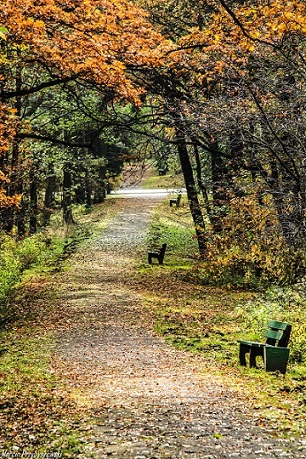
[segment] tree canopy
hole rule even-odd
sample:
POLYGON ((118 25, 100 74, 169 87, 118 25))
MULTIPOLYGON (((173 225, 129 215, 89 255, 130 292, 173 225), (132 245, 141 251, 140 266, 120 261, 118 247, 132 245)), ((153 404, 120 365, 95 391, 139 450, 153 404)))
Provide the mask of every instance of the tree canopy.
POLYGON ((237 247, 246 259, 252 253, 253 271, 260 274, 267 263, 266 250, 272 245, 276 259, 280 250, 304 260, 301 250, 305 236, 306 184, 305 171, 305 61, 306 5, 301 1, 231 0, 194 1, 152 0, 125 1, 92 0, 56 1, 5 0, 0 15, 0 120, 1 217, 2 225, 8 231, 17 223, 20 234, 36 229, 36 219, 41 205, 38 200, 39 191, 45 193, 44 210, 51 209, 56 190, 62 190, 65 219, 69 220, 71 199, 84 200, 89 204, 100 195, 93 182, 104 188, 109 177, 119 173, 124 162, 147 137, 152 155, 158 149, 158 162, 167 163, 167 156, 176 154, 183 172, 201 256, 205 258, 216 255, 213 246, 234 255, 237 247), (243 237, 238 225, 243 222, 243 237))

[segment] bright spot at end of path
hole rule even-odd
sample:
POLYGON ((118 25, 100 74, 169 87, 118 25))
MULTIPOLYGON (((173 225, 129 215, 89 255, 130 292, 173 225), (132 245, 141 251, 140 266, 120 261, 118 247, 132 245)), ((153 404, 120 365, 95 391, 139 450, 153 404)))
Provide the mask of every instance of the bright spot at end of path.
POLYGON ((154 189, 134 188, 129 187, 127 188, 122 188, 117 190, 113 190, 110 194, 114 196, 133 197, 161 197, 176 194, 183 193, 181 194, 186 193, 186 189, 154 189))

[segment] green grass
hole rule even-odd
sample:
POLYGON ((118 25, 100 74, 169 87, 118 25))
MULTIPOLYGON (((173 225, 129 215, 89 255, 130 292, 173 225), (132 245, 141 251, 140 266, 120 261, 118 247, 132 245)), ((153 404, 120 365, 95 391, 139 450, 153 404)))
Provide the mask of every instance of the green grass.
POLYGON ((184 180, 183 176, 181 172, 168 171, 165 175, 159 176, 158 171, 154 169, 150 175, 142 182, 142 187, 147 189, 166 188, 176 188, 180 189, 185 187, 184 180))
POLYGON ((189 267, 193 266, 194 261, 197 256, 198 248, 193 224, 188 207, 187 198, 183 196, 181 203, 181 207, 178 208, 174 207, 170 208, 168 200, 161 204, 158 209, 158 213, 153 218, 148 235, 147 245, 152 248, 159 248, 163 242, 167 243, 165 259, 165 267, 189 267))
POLYGON ((38 380, 42 379, 50 380, 49 376, 45 372, 46 366, 48 362, 48 355, 44 350, 46 347, 46 338, 35 338, 35 333, 32 329, 32 333, 26 333, 26 336, 12 332, 2 332, 0 344, 3 354, 0 361, 0 371, 2 379, 1 390, 14 389, 19 387, 16 378, 17 373, 20 377, 22 385, 25 381, 33 377, 38 380))

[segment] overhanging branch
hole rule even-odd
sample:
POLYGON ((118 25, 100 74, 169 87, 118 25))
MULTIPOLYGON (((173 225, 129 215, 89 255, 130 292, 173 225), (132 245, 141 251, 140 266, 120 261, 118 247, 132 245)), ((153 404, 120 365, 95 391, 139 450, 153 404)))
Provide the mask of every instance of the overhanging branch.
POLYGON ((231 17, 236 25, 239 27, 245 37, 254 42, 258 42, 265 45, 272 47, 279 50, 283 46, 279 46, 274 43, 273 43, 253 37, 252 36, 247 30, 242 23, 238 18, 234 12, 227 4, 224 0, 219 0, 220 4, 231 17))
POLYGON ((17 137, 20 139, 33 139, 41 141, 48 142, 55 144, 69 147, 82 148, 90 148, 93 146, 89 143, 79 142, 73 142, 52 137, 40 135, 32 133, 18 133, 17 137))
POLYGON ((0 100, 4 101, 7 100, 17 97, 25 96, 28 95, 33 94, 42 90, 48 88, 58 85, 63 84, 70 81, 76 80, 79 76, 80 75, 74 75, 74 76, 63 78, 59 78, 55 80, 45 82, 27 89, 22 89, 14 91, 4 92, 0 93, 0 100))

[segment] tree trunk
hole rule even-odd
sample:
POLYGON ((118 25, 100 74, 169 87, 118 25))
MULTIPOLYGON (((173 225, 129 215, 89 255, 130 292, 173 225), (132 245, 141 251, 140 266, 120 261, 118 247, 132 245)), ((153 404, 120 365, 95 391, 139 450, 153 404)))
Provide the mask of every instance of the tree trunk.
POLYGON ((50 172, 50 175, 48 175, 47 180, 45 193, 44 204, 44 215, 43 219, 45 227, 49 222, 50 220, 51 211, 55 196, 56 177, 54 173, 53 168, 50 172))
POLYGON ((35 177, 35 171, 32 171, 31 175, 30 192, 30 222, 29 220, 30 227, 29 232, 30 230, 30 234, 32 234, 36 233, 37 229, 37 213, 38 207, 37 186, 37 181, 35 177))
MULTIPOLYGON (((23 191, 23 185, 21 176, 19 139, 16 136, 12 152, 12 160, 11 164, 12 176, 12 189, 10 190, 10 194, 12 197, 15 193, 22 195, 23 191)), ((20 209, 17 213, 16 217, 17 221, 18 235, 22 237, 25 233, 25 227, 26 225, 25 216, 26 210, 23 198, 20 204, 20 209)), ((21 119, 22 100, 22 96, 17 96, 15 103, 16 115, 21 119)), ((22 86, 22 78, 21 74, 22 72, 20 68, 17 68, 16 85, 16 91, 20 90, 22 86)))
MULTIPOLYGON (((19 140, 16 132, 16 136, 13 142, 10 159, 10 166, 8 160, 8 166, 10 169, 8 172, 9 181, 7 185, 7 192, 8 196, 13 197, 17 193, 21 195, 23 190, 22 182, 20 176, 21 170, 20 172, 19 155, 20 151, 19 146, 19 140)), ((4 218, 3 225, 6 231, 10 232, 15 224, 17 223, 18 230, 18 234, 22 236, 24 233, 24 222, 20 221, 24 219, 24 204, 22 200, 18 209, 12 206, 12 207, 4 209, 2 216, 4 218)), ((16 111, 16 116, 21 117, 22 97, 17 96, 14 103, 14 107, 16 111)), ((16 86, 16 91, 20 90, 22 85, 21 74, 21 70, 17 67, 16 86)))
POLYGON ((105 188, 106 177, 105 173, 106 171, 104 166, 100 166, 98 169, 97 173, 98 175, 97 182, 94 188, 94 204, 101 203, 105 200, 106 194, 106 186, 105 188))
POLYGON ((92 192, 91 187, 89 174, 88 167, 86 167, 85 178, 85 203, 87 208, 90 208, 92 205, 92 198, 91 196, 92 192))
POLYGON ((200 256, 204 258, 207 248, 205 230, 206 230, 202 213, 198 198, 193 172, 186 144, 185 134, 176 125, 176 142, 181 165, 184 177, 187 193, 191 213, 194 223, 197 237, 200 256))
POLYGON ((63 218, 64 222, 68 225, 72 223, 74 223, 72 212, 72 183, 71 170, 71 166, 70 162, 66 162, 64 165, 63 188, 63 218))
POLYGON ((213 226, 214 232, 220 232, 222 229, 222 219, 225 215, 225 211, 224 207, 227 201, 227 196, 226 191, 227 187, 225 183, 226 170, 218 144, 219 143, 215 140, 210 143, 211 157, 211 164, 212 186, 213 208, 213 226))
POLYGON ((205 205, 206 210, 210 223, 213 224, 213 216, 211 204, 210 205, 207 189, 204 182, 202 177, 201 164, 199 152, 197 143, 196 142, 194 138, 193 142, 193 146, 196 163, 197 182, 198 186, 201 191, 205 205))

